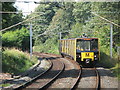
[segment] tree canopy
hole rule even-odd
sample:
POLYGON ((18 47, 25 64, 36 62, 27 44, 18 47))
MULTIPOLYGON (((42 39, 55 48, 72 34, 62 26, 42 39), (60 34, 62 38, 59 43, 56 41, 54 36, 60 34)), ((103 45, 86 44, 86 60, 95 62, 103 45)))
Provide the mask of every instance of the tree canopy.
MULTIPOLYGON (((18 23, 23 20, 22 15, 22 13, 3 13, 2 16, 2 28, 5 28, 18 23)), ((2 11, 5 12, 17 12, 18 11, 16 7, 14 7, 14 3, 12 2, 2 2, 2 11)), ((13 28, 10 30, 14 30, 18 28, 21 28, 20 24, 19 26, 13 28)))

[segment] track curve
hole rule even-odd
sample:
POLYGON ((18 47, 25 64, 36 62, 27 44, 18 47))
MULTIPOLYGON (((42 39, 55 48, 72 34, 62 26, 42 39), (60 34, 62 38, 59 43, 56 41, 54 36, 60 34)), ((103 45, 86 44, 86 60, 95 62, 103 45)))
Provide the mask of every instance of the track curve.
POLYGON ((59 61, 51 60, 51 61, 53 64, 50 70, 48 71, 43 75, 38 78, 36 79, 38 80, 36 80, 28 86, 24 87, 27 88, 37 88, 41 89, 46 87, 47 85, 48 87, 48 83, 49 85, 51 81, 52 83, 53 79, 54 81, 56 77, 57 79, 57 77, 64 69, 64 64, 59 61))

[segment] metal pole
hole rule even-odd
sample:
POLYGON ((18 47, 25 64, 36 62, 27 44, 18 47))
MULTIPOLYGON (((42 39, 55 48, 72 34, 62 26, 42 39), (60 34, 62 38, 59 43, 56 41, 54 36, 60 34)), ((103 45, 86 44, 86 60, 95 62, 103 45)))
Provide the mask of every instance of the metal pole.
POLYGON ((60 33, 60 41, 61 39, 61 31, 60 33))
POLYGON ((32 24, 30 24, 30 59, 32 59, 32 24))
MULTIPOLYGON (((0 32, 0 73, 2 73, 2 32, 0 32)), ((0 14, 0 31, 2 28, 2 14, 0 14)), ((2 3, 0 1, 0 11, 2 11, 2 3)))
POLYGON ((110 58, 112 61, 112 49, 113 45, 112 47, 113 41, 113 26, 110 22, 110 58))
MULTIPOLYGON (((120 47, 117 47, 118 59, 118 67, 119 67, 120 67, 120 47)), ((118 82, 118 90, 120 90, 120 85, 119 87, 120 81, 119 79, 118 82)), ((120 69, 118 68, 118 76, 120 72, 120 69)))

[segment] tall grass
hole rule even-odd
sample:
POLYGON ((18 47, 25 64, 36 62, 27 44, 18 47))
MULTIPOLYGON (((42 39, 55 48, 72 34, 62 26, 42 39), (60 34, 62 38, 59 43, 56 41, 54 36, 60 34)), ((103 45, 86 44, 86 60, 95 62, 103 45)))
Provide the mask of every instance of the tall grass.
POLYGON ((6 50, 2 52, 2 68, 3 72, 5 72, 6 74, 6 72, 15 74, 19 74, 19 73, 23 72, 28 69, 37 62, 37 58, 35 56, 31 61, 28 54, 28 53, 23 52, 13 48, 14 49, 4 49, 6 50))
POLYGON ((110 49, 106 47, 101 47, 100 50, 100 64, 101 64, 105 67, 111 68, 115 66, 116 65, 118 60, 117 59, 117 51, 116 53, 114 49, 113 52, 113 58, 111 60, 110 55, 110 49))
POLYGON ((100 60, 99 64, 100 64, 104 67, 108 68, 113 71, 114 76, 118 77, 120 80, 120 63, 118 61, 118 57, 117 53, 113 48, 113 57, 114 58, 110 59, 110 49, 105 47, 101 47, 101 51, 100 60))
POLYGON ((48 53, 59 54, 58 45, 53 44, 51 45, 44 44, 40 44, 38 45, 33 47, 33 51, 35 52, 48 53))
MULTIPOLYGON (((120 78, 119 70, 118 70, 120 67, 120 65, 118 63, 117 56, 118 56, 116 51, 113 49, 113 57, 114 58, 110 59, 110 51, 109 47, 103 46, 101 46, 100 49, 100 60, 98 64, 103 67, 108 68, 112 70, 113 70, 115 76, 118 76, 120 78)), ((35 46, 34 47, 33 51, 35 52, 39 52, 50 53, 59 54, 58 46, 60 45, 51 44, 53 43, 49 44, 44 44, 40 43, 39 45, 35 46)))

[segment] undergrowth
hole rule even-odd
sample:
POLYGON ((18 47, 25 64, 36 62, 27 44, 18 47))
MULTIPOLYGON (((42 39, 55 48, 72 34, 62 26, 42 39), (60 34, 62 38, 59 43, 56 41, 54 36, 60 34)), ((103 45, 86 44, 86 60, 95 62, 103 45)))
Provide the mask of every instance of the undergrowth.
POLYGON ((59 46, 55 45, 50 44, 52 45, 41 44, 33 47, 33 51, 35 52, 48 53, 59 54, 58 47, 59 46))
MULTIPOLYGON (((110 49, 104 46, 100 47, 100 60, 98 64, 103 67, 111 69, 114 73, 114 75, 119 77, 120 80, 120 75, 118 69, 120 68, 120 64, 119 66, 118 63, 117 57, 118 57, 117 53, 113 48, 113 57, 114 58, 110 59, 110 49)), ((40 44, 36 46, 35 45, 33 51, 36 52, 50 53, 59 54, 58 47, 58 46, 51 43, 51 44, 46 45, 48 44, 40 44)))
POLYGON ((101 47, 100 60, 99 64, 104 67, 107 68, 108 68, 113 71, 114 76, 118 77, 120 80, 120 63, 118 63, 118 57, 117 53, 113 48, 113 57, 114 58, 110 59, 110 52, 109 48, 103 47, 101 47))
POLYGON ((30 61, 29 54, 18 50, 13 48, 14 49, 5 49, 2 53, 2 71, 5 73, 9 73, 18 74, 22 72, 23 72, 28 69, 37 62, 37 58, 35 57, 31 58, 33 59, 31 60, 30 61))
POLYGON ((10 83, 6 83, 4 84, 0 84, 0 87, 6 87, 12 85, 10 83))

